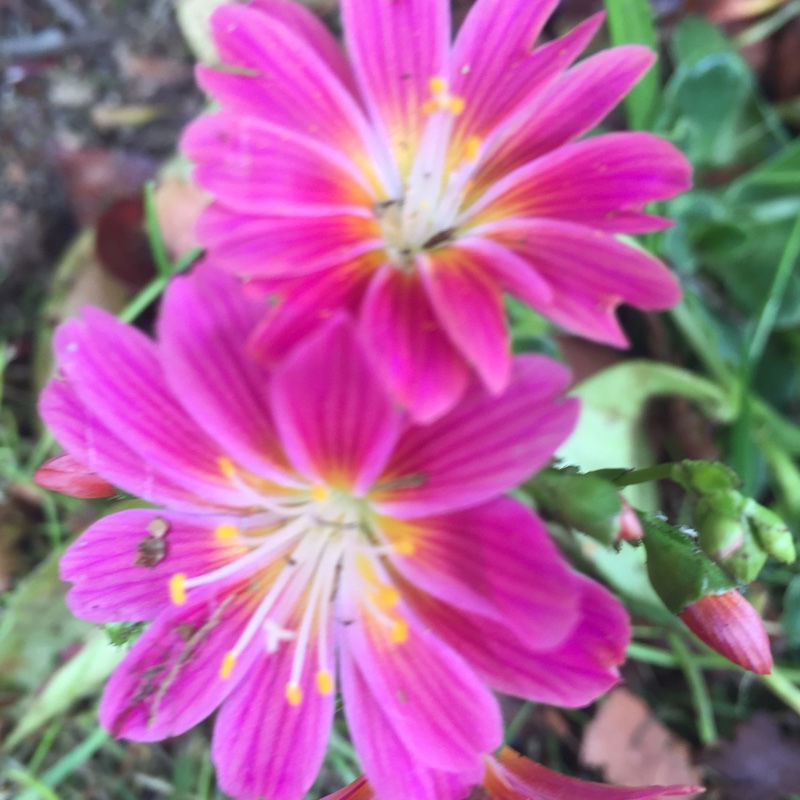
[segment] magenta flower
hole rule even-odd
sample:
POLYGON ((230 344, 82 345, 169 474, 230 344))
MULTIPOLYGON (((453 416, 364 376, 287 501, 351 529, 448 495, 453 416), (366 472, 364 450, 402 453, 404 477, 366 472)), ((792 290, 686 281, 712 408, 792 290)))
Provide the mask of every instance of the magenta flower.
POLYGON ((220 707, 212 752, 223 788, 237 797, 297 800, 309 789, 324 756, 338 686, 355 744, 367 774, 386 800, 435 800, 431 775, 480 774, 483 755, 500 745, 502 734, 498 705, 489 687, 567 706, 585 704, 614 684, 629 636, 625 611, 605 589, 571 570, 532 511, 502 494, 543 465, 575 424, 577 403, 559 398, 569 378, 564 368, 539 355, 515 358, 507 392, 496 398, 475 382, 453 410, 425 428, 410 422, 391 400, 349 318, 336 314, 271 370, 248 358, 241 346, 261 317, 261 303, 244 294, 235 279, 211 269, 174 281, 165 296, 156 342, 95 308, 62 326, 55 337, 59 371, 40 400, 43 418, 74 460, 124 490, 161 507, 124 510, 96 522, 69 548, 62 561, 62 576, 73 583, 67 601, 76 615, 98 622, 154 620, 109 681, 100 708, 101 723, 116 735, 148 742, 181 733, 220 707))
MULTIPOLYGON (((462 798, 481 800, 652 800, 660 797, 693 794, 705 791, 702 787, 680 785, 627 787, 607 785, 585 781, 563 775, 526 758, 509 747, 504 747, 497 756, 486 756, 484 774, 479 784, 470 787, 468 781, 463 783, 462 798)), ((322 800, 383 800, 382 796, 374 791, 364 775, 346 787, 322 800)), ((445 790, 434 796, 439 800, 448 796, 445 790)))
POLYGON ((449 0, 341 0, 348 61, 323 25, 307 9, 285 0, 256 0, 222 7, 212 16, 213 35, 225 68, 198 67, 199 82, 223 107, 189 126, 182 146, 196 165, 195 178, 215 199, 199 221, 198 236, 213 263, 259 282, 265 290, 281 298, 260 335, 262 346, 277 356, 333 310, 344 306, 354 313, 395 396, 422 422, 446 412, 466 390, 473 369, 491 393, 503 391, 512 373, 502 294, 512 294, 561 326, 589 338, 619 346, 627 344, 613 312, 620 303, 661 310, 676 303, 681 292, 673 275, 654 257, 614 237, 665 228, 669 221, 642 212, 647 203, 672 197, 690 186, 690 164, 672 145, 648 133, 614 133, 573 141, 599 123, 653 63, 654 53, 638 45, 604 51, 570 67, 601 25, 602 15, 593 16, 561 39, 532 49, 558 0, 478 0, 450 48, 449 0))

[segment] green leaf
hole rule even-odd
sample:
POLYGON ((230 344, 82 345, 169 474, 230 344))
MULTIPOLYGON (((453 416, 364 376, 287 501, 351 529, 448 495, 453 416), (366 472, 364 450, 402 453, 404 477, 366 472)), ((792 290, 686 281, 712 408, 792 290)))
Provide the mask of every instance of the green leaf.
POLYGON ((788 585, 783 600, 783 613, 781 619, 782 626, 788 642, 791 646, 796 646, 800 645, 800 575, 793 578, 788 585))
MULTIPOLYGON (((615 46, 630 43, 641 44, 657 51, 657 38, 649 0, 604 0, 608 16, 608 24, 612 42, 615 46)), ((653 125, 660 99, 660 85, 657 67, 653 66, 644 76, 624 100, 629 127, 634 130, 650 130, 653 125)))

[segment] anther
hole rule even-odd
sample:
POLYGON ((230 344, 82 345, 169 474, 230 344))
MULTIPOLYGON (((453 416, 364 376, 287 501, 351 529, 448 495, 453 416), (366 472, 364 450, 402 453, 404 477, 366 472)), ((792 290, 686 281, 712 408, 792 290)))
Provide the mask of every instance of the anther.
POLYGON ((408 538, 404 538, 397 541, 393 544, 393 548, 398 555, 405 556, 412 556, 416 551, 416 547, 413 541, 408 538))
POLYGON ((403 643, 408 639, 409 633, 408 623, 402 618, 399 617, 394 620, 391 631, 391 639, 393 642, 398 644, 403 643))
POLYGON ((303 694, 301 687, 294 681, 290 681, 286 684, 285 695, 288 703, 293 706, 297 706, 302 702, 303 694))
POLYGON ((221 679, 225 679, 229 678, 236 664, 237 657, 235 651, 228 651, 225 655, 219 673, 221 679))
POLYGON ((234 525, 229 523, 225 523, 218 526, 215 530, 215 538, 220 541, 227 541, 236 538, 239 533, 239 529, 234 525))
POLYGON ((313 501, 317 503, 322 503, 328 500, 330 496, 330 491, 326 486, 316 485, 312 487, 310 494, 313 501))
POLYGON ((476 136, 471 136, 466 141, 464 154, 465 158, 468 162, 473 163, 477 161, 479 156, 482 143, 481 139, 476 136))
POLYGON ((233 478, 236 474, 236 469, 230 458, 224 456, 219 458, 218 464, 223 476, 229 479, 233 478))
POLYGON ((429 87, 432 95, 441 95, 446 93, 448 88, 447 83, 441 76, 432 76, 429 81, 429 87))
POLYGON ((333 689, 333 678, 331 673, 328 669, 324 669, 317 672, 316 677, 316 685, 318 692, 322 695, 328 695, 332 693, 333 689))
POLYGON ((400 595, 396 588, 387 584, 381 584, 375 595, 375 600, 378 606, 384 609, 390 609, 396 606, 400 600, 400 595))
POLYGON ((169 591, 172 602, 176 605, 183 605, 186 601, 186 577, 185 573, 177 573, 172 575, 169 581, 169 591))

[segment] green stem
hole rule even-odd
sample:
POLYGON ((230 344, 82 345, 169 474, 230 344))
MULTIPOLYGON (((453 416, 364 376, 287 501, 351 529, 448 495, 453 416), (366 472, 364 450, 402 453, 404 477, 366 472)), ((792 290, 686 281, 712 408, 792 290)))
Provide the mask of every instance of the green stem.
POLYGON ((696 711, 698 734, 702 743, 711 744, 717 740, 718 736, 713 706, 702 671, 695 658, 679 635, 670 634, 668 638, 676 658, 685 675, 696 711))
POLYGON ((800 715, 800 689, 788 678, 787 671, 774 667, 772 673, 768 675, 759 676, 760 681, 796 713, 800 715))
POLYGON ((800 0, 793 0, 770 15, 752 25, 734 38, 734 44, 739 48, 745 48, 770 36, 792 19, 800 14, 800 0))

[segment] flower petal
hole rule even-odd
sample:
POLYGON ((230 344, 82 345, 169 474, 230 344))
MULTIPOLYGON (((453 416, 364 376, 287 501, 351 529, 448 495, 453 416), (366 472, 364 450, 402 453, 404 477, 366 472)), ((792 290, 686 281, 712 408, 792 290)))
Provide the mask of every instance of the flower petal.
POLYGON ((232 459, 258 475, 283 482, 289 469, 271 414, 266 387, 270 375, 264 367, 246 356, 243 346, 264 314, 265 306, 263 302, 246 297, 239 282, 232 277, 213 269, 206 269, 172 280, 163 300, 158 330, 165 376, 170 387, 200 428, 208 433, 232 459))
POLYGON ((117 493, 114 486, 81 463, 68 453, 64 452, 45 461, 36 471, 33 476, 33 482, 44 488, 74 497, 85 499, 107 498, 117 493))
POLYGON ((172 481, 156 468, 150 460, 133 451, 126 442, 99 421, 82 402, 66 379, 53 377, 39 396, 39 414, 56 439, 76 461, 123 490, 148 502, 168 505, 175 509, 195 511, 209 508, 207 500, 172 481))
POLYGON ((194 180, 226 206, 243 214, 322 217, 332 215, 351 215, 372 218, 376 198, 358 170, 341 152, 311 137, 263 120, 229 112, 202 115, 186 128, 181 139, 181 148, 196 165, 194 172, 194 180))
POLYGON ((348 651, 365 683, 385 714, 388 724, 410 752, 424 765, 442 771, 473 771, 480 764, 480 754, 496 749, 502 738, 502 724, 497 700, 465 661, 427 628, 404 615, 408 624, 408 639, 399 643, 391 637, 389 627, 362 608, 352 624, 340 626, 340 648, 348 651))
POLYGON ((426 121, 423 106, 431 96, 430 81, 434 76, 449 80, 447 60, 450 36, 450 17, 447 0, 406 0, 398 3, 381 0, 341 0, 341 11, 345 41, 362 94, 375 124, 388 140, 401 174, 407 174, 426 121))
POLYGON ((381 356, 380 364, 387 382, 400 403, 421 423, 430 422, 452 408, 466 388, 468 381, 467 366, 442 329, 418 278, 387 265, 378 271, 372 279, 361 308, 360 324, 364 337, 381 356))
POLYGON ((434 798, 438 800, 462 800, 468 795, 471 785, 479 782, 483 768, 480 764, 466 773, 442 773, 423 765, 398 737, 382 705, 373 694, 362 673, 345 649, 341 655, 341 676, 344 708, 349 730, 365 771, 364 779, 330 796, 325 800, 408 800, 412 798, 434 798))
POLYGON ((489 500, 519 484, 547 462, 574 427, 578 413, 577 402, 558 398, 569 382, 569 373, 564 367, 542 356, 523 356, 515 359, 510 383, 504 394, 494 397, 475 386, 450 414, 427 426, 413 426, 402 435, 389 464, 373 490, 372 499, 380 513, 405 519, 467 508, 489 500))
POLYGON ((655 61, 656 55, 648 48, 637 45, 627 45, 604 51, 584 60, 522 105, 514 115, 495 130, 485 160, 476 178, 476 183, 492 184, 501 177, 592 129, 614 108, 655 61))
POLYGON ((199 241, 209 252, 215 267, 247 277, 290 277, 303 276, 352 261, 369 252, 384 248, 375 221, 352 216, 300 217, 292 218, 244 215, 213 202, 199 219, 196 233, 199 241))
POLYGON ((397 439, 401 418, 364 349, 349 318, 342 314, 333 318, 294 349, 275 372, 271 386, 272 407, 282 440, 296 469, 328 486, 361 493, 367 489, 384 467, 397 439))
POLYGON ((197 67, 197 78, 201 86, 229 110, 269 121, 306 135, 310 134, 344 152, 377 181, 369 154, 372 136, 358 103, 331 69, 323 54, 317 52, 306 38, 276 18, 257 9, 234 3, 218 7, 211 19, 213 36, 223 62, 236 69, 221 71, 201 66, 197 67))
MULTIPOLYGON (((262 653, 222 706, 216 721, 212 746, 212 754, 220 785, 225 792, 241 800, 255 800, 262 796, 275 800, 296 800, 306 794, 315 780, 324 757, 333 720, 335 693, 321 694, 314 685, 319 655, 310 641, 299 680, 301 701, 293 706, 285 697, 285 688, 290 678, 294 648, 284 645, 271 654, 262 653)), ((294 619, 295 629, 300 619, 294 619)))
POLYGON ((115 736, 141 741, 155 741, 182 733, 211 714, 245 674, 258 649, 251 646, 243 653, 227 679, 221 678, 220 671, 226 653, 232 649, 254 610, 259 596, 244 585, 237 591, 229 589, 223 594, 200 592, 191 596, 187 605, 173 607, 162 613, 137 641, 107 683, 99 709, 100 723, 115 736))
POLYGON ((154 509, 130 509, 104 517, 92 525, 67 549, 60 562, 61 579, 74 583, 67 596, 67 604, 76 616, 98 623, 144 621, 152 619, 170 606, 169 578, 178 572, 191 578, 224 566, 246 552, 243 546, 217 540, 214 533, 217 526, 235 523, 235 518, 206 515, 189 515, 154 509))
POLYGON ((476 371, 487 388, 494 394, 501 392, 509 381, 511 364, 509 335, 505 323, 505 309, 497 282, 469 257, 469 253, 457 246, 437 250, 421 260, 420 276, 436 315, 453 343, 476 371))
POLYGON ((510 498, 499 498, 484 505, 444 515, 422 518, 406 523, 380 518, 379 525, 393 543, 399 541, 414 548, 410 556, 392 556, 392 563, 402 576, 420 589, 454 606, 485 616, 514 629, 529 642, 531 649, 548 650, 564 642, 578 621, 580 600, 579 583, 542 523, 527 507, 510 498))
POLYGON ((607 134, 564 146, 516 170, 493 185, 466 213, 473 225, 512 218, 537 217, 557 218, 600 228, 608 226, 614 231, 614 218, 621 211, 640 211, 647 202, 667 199, 689 188, 691 184, 691 167, 688 160, 670 143, 649 133, 629 133, 607 134))
MULTIPOLYGON (((66 376, 82 404, 138 454, 171 480, 210 502, 238 506, 250 503, 224 478, 218 460, 226 453, 198 427, 174 398, 163 373, 156 344, 139 331, 98 309, 85 306, 82 320, 71 320, 60 326, 55 335, 55 346, 59 367, 66 376)), ((88 466, 98 471, 91 461, 84 461, 88 466)))

